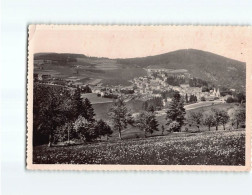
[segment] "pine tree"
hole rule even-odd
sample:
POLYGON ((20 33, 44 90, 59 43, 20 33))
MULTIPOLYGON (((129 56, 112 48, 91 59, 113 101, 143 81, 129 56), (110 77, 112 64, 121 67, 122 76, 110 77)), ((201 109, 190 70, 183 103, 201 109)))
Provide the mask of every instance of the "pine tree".
POLYGON ((85 108, 84 116, 86 120, 90 122, 94 122, 95 120, 94 116, 95 118, 95 115, 94 110, 90 101, 88 100, 90 99, 85 98, 83 105, 84 110, 85 108))
POLYGON ((169 104, 168 109, 166 113, 166 119, 168 123, 167 124, 168 126, 171 122, 176 121, 180 125, 180 129, 184 123, 185 115, 184 103, 179 93, 176 93, 172 99, 171 103, 169 104))
POLYGON ((77 88, 74 92, 72 99, 73 100, 72 105, 73 103, 73 109, 72 114, 73 112, 73 118, 76 119, 77 119, 79 115, 85 116, 83 115, 85 115, 84 112, 85 114, 85 109, 83 109, 83 99, 81 97, 81 91, 79 87, 77 87, 77 88))
POLYGON ((188 102, 188 97, 187 92, 185 98, 187 104, 188 102))

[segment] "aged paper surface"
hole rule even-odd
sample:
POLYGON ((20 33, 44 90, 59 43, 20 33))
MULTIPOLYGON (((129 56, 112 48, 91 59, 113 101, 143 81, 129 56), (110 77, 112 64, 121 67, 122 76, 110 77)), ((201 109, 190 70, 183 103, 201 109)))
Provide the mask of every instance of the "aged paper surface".
POLYGON ((30 25, 28 39, 27 128, 27 169, 40 170, 150 170, 235 171, 249 171, 251 166, 251 95, 252 63, 252 27, 238 26, 99 26, 77 25, 30 25))

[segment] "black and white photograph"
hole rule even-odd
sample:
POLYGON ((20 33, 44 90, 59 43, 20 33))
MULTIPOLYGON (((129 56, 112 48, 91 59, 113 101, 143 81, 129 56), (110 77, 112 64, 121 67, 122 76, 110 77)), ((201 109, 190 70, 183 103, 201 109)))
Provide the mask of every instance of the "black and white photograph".
POLYGON ((32 149, 31 160, 33 165, 54 164, 69 165, 173 165, 188 166, 192 165, 205 166, 225 166, 247 168, 246 155, 246 63, 243 53, 246 42, 242 39, 237 38, 236 32, 230 32, 228 28, 208 27, 133 27, 105 26, 98 28, 85 26, 79 27, 43 26, 30 26, 30 43, 32 51, 29 57, 31 65, 29 74, 32 103, 27 108, 33 111, 29 121, 32 125, 30 141, 32 149), (224 47, 235 47, 240 49, 228 50, 224 47), (236 36, 235 40, 229 39, 236 36), (223 39, 226 35, 230 36, 223 39))

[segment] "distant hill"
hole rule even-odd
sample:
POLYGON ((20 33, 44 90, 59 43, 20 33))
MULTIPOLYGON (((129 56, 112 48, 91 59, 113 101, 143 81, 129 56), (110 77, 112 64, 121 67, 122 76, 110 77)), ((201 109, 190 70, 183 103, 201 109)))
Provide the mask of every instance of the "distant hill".
POLYGON ((228 87, 229 88, 241 89, 241 88, 245 89, 246 75, 246 65, 245 63, 208 52, 192 49, 186 49, 184 50, 179 50, 159 55, 145 57, 139 58, 117 59, 117 63, 129 66, 136 66, 146 68, 148 67, 153 68, 183 69, 185 69, 195 77, 209 81, 213 82, 217 86, 219 85, 228 87))
POLYGON ((86 58, 88 57, 82 54, 78 54, 62 53, 37 53, 35 54, 34 55, 34 60, 46 59, 47 60, 66 60, 68 58, 74 59, 75 58, 86 58))
MULTIPOLYGON (((124 71, 129 71, 141 68, 156 68, 179 69, 185 69, 194 77, 213 82, 217 86, 224 86, 228 88, 233 88, 244 91, 246 84, 246 63, 224 57, 216 54, 199 50, 191 49, 185 49, 183 50, 179 50, 159 55, 137 58, 119 59, 115 59, 117 60, 105 58, 91 57, 81 54, 59 53, 38 53, 34 55, 34 60, 48 60, 57 61, 59 65, 66 66, 64 67, 72 66, 76 64, 91 67, 94 69, 99 69, 104 70, 104 67, 109 67, 112 65, 114 69, 119 69, 124 68, 124 71)), ((118 76, 111 73, 109 78, 111 79, 118 76)), ((94 77, 98 76, 103 77, 104 72, 100 75, 88 75, 94 77)), ((46 67, 50 69, 49 65, 46 67)))

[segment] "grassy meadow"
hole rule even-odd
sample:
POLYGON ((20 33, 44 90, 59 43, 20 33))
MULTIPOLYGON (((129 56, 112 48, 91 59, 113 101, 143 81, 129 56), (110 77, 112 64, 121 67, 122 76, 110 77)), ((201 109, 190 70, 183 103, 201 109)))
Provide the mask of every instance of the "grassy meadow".
POLYGON ((103 141, 90 144, 70 146, 52 147, 48 147, 45 145, 34 147, 33 152, 33 162, 36 164, 122 164, 129 165, 133 164, 138 165, 236 165, 240 166, 245 165, 245 131, 244 130, 228 131, 216 131, 196 133, 172 133, 165 136, 152 137, 145 139, 118 140, 109 142, 103 141))
MULTIPOLYGON (((110 106, 114 103, 110 102, 105 102, 103 103, 97 104, 93 104, 93 107, 95 111, 96 115, 96 119, 101 119, 106 120, 109 124, 109 118, 108 113, 110 106)), ((125 139, 130 139, 139 137, 142 138, 144 137, 144 132, 139 130, 138 128, 130 125, 128 125, 128 127, 122 131, 122 138, 125 139)), ((217 108, 225 110, 227 110, 235 106, 233 105, 235 104, 220 103, 222 104, 218 104, 204 107, 186 111, 187 115, 191 112, 202 112, 209 111, 213 108, 217 108)), ((164 135, 168 135, 166 123, 167 123, 166 117, 165 113, 164 115, 158 116, 156 117, 159 124, 158 128, 159 130, 160 131, 156 131, 151 135, 147 135, 150 136, 158 136, 162 134, 161 129, 162 124, 165 128, 164 135)), ((142 111, 142 104, 143 102, 139 100, 132 100, 126 103, 128 109, 130 109, 133 113, 142 111)), ((198 132, 197 127, 193 126, 189 127, 188 125, 187 127, 190 133, 191 132, 198 132)), ((118 139, 118 132, 114 132, 112 135, 111 139, 114 140, 118 139)), ((200 131, 208 131, 208 127, 201 125, 200 127, 200 131)), ((230 129, 230 124, 226 124, 226 129, 230 129)), ((181 130, 185 132, 185 126, 183 126, 181 130)), ((215 131, 215 127, 211 127, 211 131, 215 131)), ((223 128, 220 124, 219 129, 219 130, 223 130, 223 128)))

